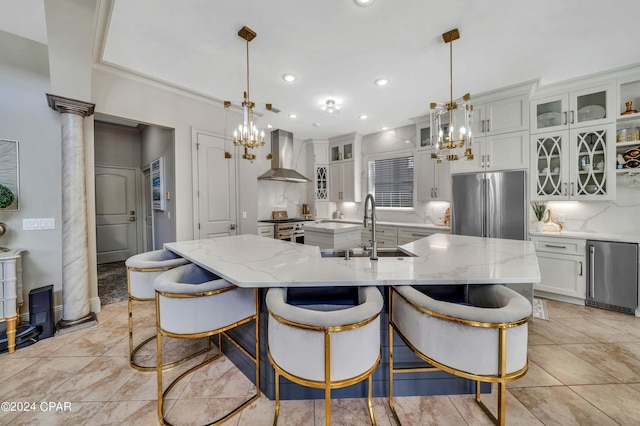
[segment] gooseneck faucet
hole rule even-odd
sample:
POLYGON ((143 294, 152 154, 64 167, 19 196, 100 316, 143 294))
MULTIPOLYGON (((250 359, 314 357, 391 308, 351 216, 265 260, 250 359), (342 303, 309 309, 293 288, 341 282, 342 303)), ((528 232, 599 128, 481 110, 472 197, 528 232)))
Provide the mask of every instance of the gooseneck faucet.
POLYGON ((377 251, 376 228, 375 200, 373 194, 369 193, 366 197, 364 205, 364 227, 367 228, 367 220, 370 219, 371 221, 371 242, 372 246, 370 260, 378 260, 377 251), (368 210, 369 200, 371 204, 371 214, 369 217, 367 214, 368 210))

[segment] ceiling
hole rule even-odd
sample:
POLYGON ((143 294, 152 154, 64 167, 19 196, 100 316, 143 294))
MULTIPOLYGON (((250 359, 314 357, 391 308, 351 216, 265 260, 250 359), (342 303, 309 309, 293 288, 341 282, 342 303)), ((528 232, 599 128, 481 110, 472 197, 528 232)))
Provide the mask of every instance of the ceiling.
MULTIPOLYGON (((113 0, 112 12, 107 25, 102 62, 217 99, 239 103, 246 88, 246 42, 236 34, 245 24, 258 34, 249 44, 251 98, 264 113, 257 123, 262 128, 268 124, 294 132, 297 138, 326 138, 354 131, 366 134, 411 123, 410 118, 428 114, 429 102, 448 100, 449 94, 449 46, 442 41, 442 33, 458 27, 461 38, 453 42, 453 97, 459 97, 468 91, 472 95, 531 80, 547 84, 640 62, 637 38, 640 3, 636 0, 605 2, 598 0, 489 0, 485 1, 451 0, 444 2, 417 0, 377 0, 367 7, 357 6, 353 0, 279 0, 275 2, 260 0, 240 0, 221 2, 206 0, 113 0), (320 107, 328 97, 344 105, 339 114, 329 115, 320 111, 320 107), (386 87, 375 86, 374 79, 386 77, 391 81, 386 87), (295 83, 285 83, 281 77, 286 73, 297 75, 295 83), (261 106, 271 102, 281 113, 266 112, 261 106), (367 120, 358 119, 361 114, 367 114, 367 120), (294 112, 298 118, 288 118, 294 112)), ((0 29, 46 43, 46 31, 43 0, 0 0, 0 29)))

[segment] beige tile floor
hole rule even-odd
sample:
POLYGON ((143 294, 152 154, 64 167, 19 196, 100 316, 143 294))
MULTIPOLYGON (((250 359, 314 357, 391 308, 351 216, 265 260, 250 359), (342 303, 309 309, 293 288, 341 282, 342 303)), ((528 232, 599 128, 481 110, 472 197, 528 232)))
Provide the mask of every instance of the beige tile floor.
MULTIPOLYGON (((508 385, 507 425, 640 425, 640 318, 608 311, 548 301, 550 321, 536 320, 530 323, 529 355, 530 369, 526 376, 508 385)), ((23 403, 32 411, 0 411, 0 425, 126 425, 157 425, 157 385, 155 373, 138 372, 128 366, 127 313, 126 301, 102 307, 98 326, 43 340, 34 345, 0 357, 0 401, 23 403), (47 402, 62 403, 50 407, 47 402)), ((254 390, 253 385, 224 357, 184 381, 171 392, 165 407, 168 419, 176 424, 201 424, 213 418, 230 403, 241 401, 254 390)), ((490 421, 469 395, 396 398, 396 406, 404 425, 488 425, 490 421)), ((324 425, 323 401, 282 401, 279 425, 324 425)), ((369 425, 365 400, 333 400, 332 405, 332 423, 338 425, 369 425)), ((226 423, 232 425, 271 425, 275 403, 263 396, 226 423)), ((137 304, 135 312, 136 326, 140 336, 154 332, 154 304, 137 304)), ((163 347, 169 359, 192 351, 194 342, 167 338, 163 347)), ((376 398, 374 410, 379 425, 393 425, 386 398, 376 398)), ((165 384, 179 373, 179 367, 165 372, 165 384)), ((154 359, 155 345, 151 345, 141 358, 154 359)), ((493 405, 496 393, 485 397, 493 405)))

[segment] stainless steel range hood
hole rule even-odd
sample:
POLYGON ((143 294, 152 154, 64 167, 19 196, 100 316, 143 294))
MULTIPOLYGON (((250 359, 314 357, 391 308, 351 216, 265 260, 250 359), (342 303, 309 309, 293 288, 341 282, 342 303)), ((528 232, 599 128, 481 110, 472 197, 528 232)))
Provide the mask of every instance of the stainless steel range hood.
POLYGON ((311 181, 307 178, 293 169, 293 133, 280 129, 271 132, 271 151, 272 157, 271 169, 258 177, 258 180, 269 180, 289 182, 305 183, 311 181))

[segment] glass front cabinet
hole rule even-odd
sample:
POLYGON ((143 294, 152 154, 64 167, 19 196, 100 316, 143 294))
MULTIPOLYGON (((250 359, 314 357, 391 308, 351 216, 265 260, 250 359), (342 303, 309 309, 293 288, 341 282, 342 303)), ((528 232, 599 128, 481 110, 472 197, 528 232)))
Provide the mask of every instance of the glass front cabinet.
POLYGON ((592 87, 563 93, 532 101, 530 112, 530 123, 531 133, 547 132, 579 127, 598 125, 610 123, 615 120, 616 115, 614 98, 615 92, 615 83, 608 83, 592 87))
POLYGON ((615 158, 615 123, 603 126, 594 126, 532 135, 531 146, 532 151, 531 160, 531 199, 536 200, 615 200, 616 183, 615 158))

